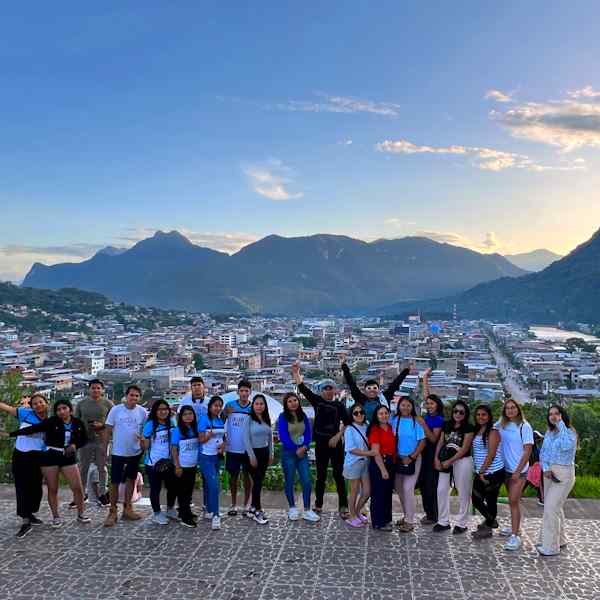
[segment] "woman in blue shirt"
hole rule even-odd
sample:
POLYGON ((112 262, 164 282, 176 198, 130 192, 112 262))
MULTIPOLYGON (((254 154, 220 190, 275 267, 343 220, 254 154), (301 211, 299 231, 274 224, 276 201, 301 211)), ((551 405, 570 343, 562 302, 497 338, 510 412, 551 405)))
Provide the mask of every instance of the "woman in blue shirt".
POLYGON ((195 409, 190 405, 183 405, 180 410, 177 417, 177 426, 171 431, 171 453, 175 468, 175 485, 178 503, 178 511, 181 524, 191 528, 196 527, 196 520, 197 516, 193 514, 190 507, 195 483, 198 460, 199 441, 198 436, 198 428, 195 409))
POLYGON ((416 418, 415 406, 411 398, 405 397, 398 402, 397 414, 393 418, 390 423, 396 437, 397 452, 396 461, 395 488, 400 500, 405 517, 398 521, 399 531, 407 533, 415 529, 416 518, 415 486, 419 475, 421 463, 421 454, 425 446, 425 433, 423 428, 416 418))
POLYGON ((577 433, 571 426, 569 416, 564 408, 558 405, 553 405, 549 408, 547 418, 548 428, 545 435, 540 455, 544 479, 544 509, 541 533, 541 542, 536 547, 541 556, 551 556, 559 554, 561 549, 567 544, 564 523, 564 505, 575 482, 575 456, 577 448, 577 433))
MULTIPOLYGON (((35 435, 17 438, 12 458, 12 470, 16 495, 16 502, 17 514, 22 520, 22 524, 17 534, 17 538, 23 538, 31 531, 33 525, 39 525, 43 522, 35 516, 39 509, 43 495, 41 465, 42 452, 45 447, 42 432, 35 435)), ((48 415, 48 402, 42 394, 34 394, 29 401, 30 408, 25 406, 16 407, 0 401, 0 410, 13 416, 18 420, 20 428, 41 423, 48 415)))
POLYGON ((423 394, 426 413, 425 418, 417 417, 417 421, 421 424, 425 433, 426 445, 421 455, 422 460, 418 483, 421 493, 423 507, 425 514, 421 521, 422 525, 433 525, 438 521, 437 490, 439 475, 439 471, 435 469, 434 462, 437 443, 444 426, 444 406, 442 400, 435 394, 430 394, 429 383, 429 377, 432 369, 427 369, 423 375, 423 394))
POLYGON ((201 446, 199 457, 201 471, 205 479, 207 487, 207 511, 204 518, 211 519, 211 526, 214 531, 221 528, 221 519, 219 511, 220 481, 220 471, 225 445, 225 422, 222 417, 223 405, 223 399, 219 396, 214 396, 208 401, 207 413, 201 417, 198 428, 201 446))
POLYGON ((173 464, 171 460, 170 442, 172 425, 169 404, 163 400, 159 400, 152 405, 148 419, 144 425, 142 446, 145 451, 144 464, 150 487, 150 497, 152 508, 154 512, 153 522, 159 525, 167 525, 170 519, 177 519, 177 514, 174 508, 176 494, 173 464), (161 512, 160 494, 163 483, 167 491, 167 509, 166 513, 161 512))
POLYGON ((288 516, 289 520, 297 520, 301 517, 305 520, 313 522, 320 521, 320 516, 310 509, 310 503, 312 487, 308 457, 308 451, 311 440, 311 433, 310 422, 302 410, 298 396, 291 392, 284 395, 283 400, 283 413, 278 417, 277 426, 280 441, 282 445, 281 459, 284 476, 284 487, 289 506, 288 516), (302 489, 304 510, 301 514, 295 505, 295 491, 294 493, 296 471, 298 472, 302 489))

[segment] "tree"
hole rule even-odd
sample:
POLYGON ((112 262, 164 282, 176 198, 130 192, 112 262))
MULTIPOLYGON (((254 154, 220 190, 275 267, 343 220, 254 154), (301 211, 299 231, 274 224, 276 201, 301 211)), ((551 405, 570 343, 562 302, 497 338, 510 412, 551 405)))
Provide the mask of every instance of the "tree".
POLYGON ((124 394, 124 384, 119 382, 117 382, 112 385, 113 391, 113 402, 116 404, 120 403, 122 398, 124 394))
POLYGON ((205 369, 206 367, 203 357, 200 353, 195 353, 193 356, 193 360, 196 372, 205 369))

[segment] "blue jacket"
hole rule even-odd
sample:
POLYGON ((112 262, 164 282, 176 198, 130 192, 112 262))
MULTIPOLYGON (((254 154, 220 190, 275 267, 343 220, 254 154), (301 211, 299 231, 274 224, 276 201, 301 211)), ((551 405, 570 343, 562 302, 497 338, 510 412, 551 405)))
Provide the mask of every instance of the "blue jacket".
POLYGON ((288 427, 288 422, 283 413, 279 417, 277 423, 277 427, 280 441, 285 449, 294 451, 303 446, 309 447, 312 435, 309 419, 304 415, 304 425, 305 426, 303 440, 303 444, 296 444, 294 440, 291 439, 288 427))

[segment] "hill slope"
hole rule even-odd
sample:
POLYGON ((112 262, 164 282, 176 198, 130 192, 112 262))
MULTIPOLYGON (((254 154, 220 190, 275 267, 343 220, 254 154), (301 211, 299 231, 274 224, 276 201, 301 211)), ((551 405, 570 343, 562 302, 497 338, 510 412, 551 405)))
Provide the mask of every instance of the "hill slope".
POLYGON ((532 272, 539 272, 557 260, 563 257, 562 256, 545 249, 538 249, 530 252, 503 256, 513 264, 524 270, 532 272))
POLYGON ((518 276, 526 273, 499 255, 484 255, 470 250, 417 237, 377 241, 370 243, 344 236, 324 235, 290 238, 272 235, 247 246, 232 256, 196 246, 177 232, 157 232, 153 237, 140 242, 129 250, 116 254, 99 253, 83 263, 48 266, 34 264, 24 281, 24 285, 54 289, 68 286, 102 293, 114 300, 134 304, 213 312, 263 312, 305 314, 362 311, 399 299, 406 300, 420 299, 457 293, 479 283, 505 276, 518 276))

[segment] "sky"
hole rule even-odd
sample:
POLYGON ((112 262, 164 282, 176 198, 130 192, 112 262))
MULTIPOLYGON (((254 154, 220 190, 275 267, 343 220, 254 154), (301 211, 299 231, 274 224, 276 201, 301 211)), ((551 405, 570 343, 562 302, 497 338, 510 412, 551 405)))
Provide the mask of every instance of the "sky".
POLYGON ((332 232, 368 240, 420 235, 486 252, 517 253, 544 247, 565 255, 600 228, 600 38, 597 34, 600 6, 596 1, 416 2, 379 1, 317 2, 162 2, 43 3, 24 1, 0 6, 0 259, 0 280, 20 281, 34 261, 49 264, 84 260, 105 245, 127 247, 159 230, 179 230, 196 243, 230 252, 269 234, 293 236, 332 232))

